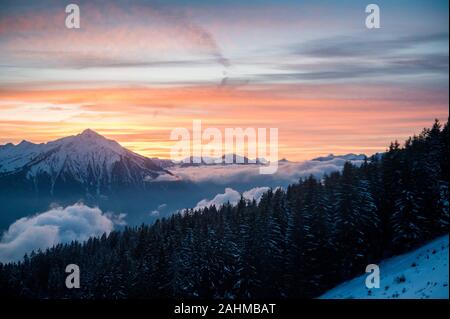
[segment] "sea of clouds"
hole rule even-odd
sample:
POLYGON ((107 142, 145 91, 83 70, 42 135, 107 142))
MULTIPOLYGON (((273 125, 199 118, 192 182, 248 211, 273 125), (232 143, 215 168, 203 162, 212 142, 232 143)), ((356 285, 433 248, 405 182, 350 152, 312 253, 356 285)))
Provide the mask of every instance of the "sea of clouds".
MULTIPOLYGON (((298 162, 279 162, 277 172, 270 175, 261 175, 259 169, 260 165, 240 165, 236 164, 230 165, 208 165, 185 167, 177 167, 171 168, 171 172, 181 180, 187 180, 199 183, 204 182, 211 182, 225 185, 240 182, 240 183, 258 181, 262 182, 266 181, 280 186, 298 182, 299 179, 312 175, 318 178, 335 171, 340 171, 348 160, 340 158, 336 158, 326 161, 321 161, 313 160, 298 162)), ((364 160, 351 160, 352 164, 357 165, 361 165, 364 160)))
POLYGON ((108 234, 114 229, 115 225, 124 225, 124 219, 125 215, 115 215, 108 213, 103 213, 100 209, 95 207, 91 208, 81 203, 78 203, 71 206, 64 207, 56 207, 42 213, 29 217, 21 218, 9 226, 8 230, 4 232, 0 240, 0 262, 13 262, 22 259, 25 253, 29 253, 32 251, 42 250, 60 243, 68 243, 75 240, 80 241, 84 241, 93 236, 100 236, 105 233, 108 234))

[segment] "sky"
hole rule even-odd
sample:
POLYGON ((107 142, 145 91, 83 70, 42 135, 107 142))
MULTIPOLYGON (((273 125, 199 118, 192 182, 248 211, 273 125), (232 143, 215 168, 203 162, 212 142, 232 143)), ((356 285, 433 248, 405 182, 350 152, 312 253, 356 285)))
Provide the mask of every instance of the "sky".
POLYGON ((367 29, 365 7, 371 2, 358 0, 320 1, 199 1, 45 1, 1 0, 0 8, 0 144, 24 140, 43 142, 78 133, 89 128, 117 141, 127 148, 146 156, 167 158, 174 141, 170 141, 170 131, 178 127, 192 128, 192 120, 201 120, 204 128, 279 128, 279 156, 294 160, 304 160, 330 153, 341 154, 352 152, 371 154, 385 150, 390 141, 404 139, 431 125, 435 117, 445 122, 448 117, 448 1, 376 1, 381 13, 381 29, 367 29), (81 29, 65 28, 65 5, 78 3, 81 14, 81 29))

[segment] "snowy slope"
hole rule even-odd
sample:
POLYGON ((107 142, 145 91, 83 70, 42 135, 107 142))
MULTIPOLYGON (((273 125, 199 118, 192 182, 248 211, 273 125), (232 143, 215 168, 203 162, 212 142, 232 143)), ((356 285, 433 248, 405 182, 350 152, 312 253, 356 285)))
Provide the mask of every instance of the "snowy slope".
POLYGON ((365 285, 366 274, 344 283, 329 291, 319 298, 324 299, 393 299, 397 298, 402 299, 449 299, 449 293, 448 281, 449 277, 449 258, 448 254, 449 244, 449 238, 447 234, 411 252, 385 260, 379 264, 380 270, 380 288, 376 289, 367 289, 365 285))
POLYGON ((161 175, 170 174, 150 159, 125 149, 115 141, 106 138, 91 130, 87 129, 80 134, 59 139, 48 143, 36 144, 24 141, 17 145, 9 144, 0 147, 0 177, 10 175, 25 176, 25 179, 35 182, 41 177, 50 180, 52 191, 56 181, 62 182, 67 181, 78 183, 96 188, 118 182, 124 184, 141 184, 147 180, 156 178, 161 175))

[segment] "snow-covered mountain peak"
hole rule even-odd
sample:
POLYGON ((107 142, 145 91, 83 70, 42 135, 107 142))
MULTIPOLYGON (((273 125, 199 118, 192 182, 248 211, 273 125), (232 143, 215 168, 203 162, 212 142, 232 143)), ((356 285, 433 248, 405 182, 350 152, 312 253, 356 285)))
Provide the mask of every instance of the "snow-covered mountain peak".
MULTIPOLYGON (((63 138, 57 140, 52 142, 47 143, 47 145, 52 146, 56 146, 61 148, 61 150, 71 151, 75 152, 79 154, 87 153, 110 152, 114 153, 118 155, 125 155, 128 153, 132 153, 121 146, 120 144, 113 140, 111 140, 90 129, 86 129, 81 133, 76 135, 63 138)), ((139 156, 141 155, 133 153, 134 155, 139 156)))
POLYGON ((87 129, 77 135, 75 135, 75 138, 80 140, 84 142, 85 143, 95 143, 100 145, 119 146, 121 146, 116 141, 112 140, 110 140, 91 129, 87 129))
POLYGON ((105 138, 98 133, 93 130, 88 128, 89 129, 86 129, 78 135, 81 135, 79 136, 92 137, 96 137, 105 138))
POLYGON ((88 129, 79 134, 58 139, 47 143, 37 144, 24 141, 16 145, 8 144, 0 147, 0 176, 19 174, 35 184, 42 180, 50 181, 51 193, 56 184, 61 183, 81 184, 88 188, 94 188, 96 192, 100 192, 100 188, 109 187, 114 184, 142 185, 162 174, 170 174, 150 159, 126 149, 116 142, 105 137, 90 129, 88 129))

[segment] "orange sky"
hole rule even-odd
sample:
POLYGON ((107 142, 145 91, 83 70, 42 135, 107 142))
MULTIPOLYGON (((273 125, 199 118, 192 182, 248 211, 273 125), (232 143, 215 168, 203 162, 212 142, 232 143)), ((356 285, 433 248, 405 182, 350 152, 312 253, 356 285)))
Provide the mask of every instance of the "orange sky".
POLYGON ((445 122, 448 117, 448 1, 415 0, 413 5, 384 0, 377 2, 382 8, 382 29, 368 29, 365 25, 367 3, 361 0, 342 3, 294 0, 214 3, 198 1, 79 1, 82 27, 75 29, 65 27, 65 8, 53 1, 41 0, 25 5, 15 1, 0 3, 0 144, 22 141, 43 142, 78 133, 89 128, 117 141, 127 148, 147 156, 167 158, 174 141, 170 141, 170 130, 179 127, 192 128, 192 120, 202 120, 203 127, 232 128, 279 128, 279 158, 302 160, 330 153, 341 154, 350 152, 371 154, 382 151, 395 139, 401 141, 431 125, 436 117, 445 122))
POLYGON ((358 86, 325 86, 295 87, 291 85, 262 85, 250 87, 233 87, 199 86, 176 88, 127 88, 23 91, 11 90, 0 90, 0 143, 17 143, 24 139, 36 142, 44 142, 65 136, 80 133, 83 129, 90 128, 117 141, 127 148, 150 157, 169 157, 169 149, 174 143, 170 138, 170 131, 176 127, 192 128, 193 119, 201 120, 203 127, 217 127, 223 131, 228 127, 279 128, 279 156, 295 160, 302 160, 329 153, 341 154, 350 152, 371 154, 385 149, 390 142, 396 139, 402 140, 415 133, 419 133, 421 128, 430 126, 435 117, 445 121, 448 116, 447 101, 433 92, 417 90, 413 93, 395 89, 390 90, 380 87, 366 88, 363 97, 357 98, 358 86))

